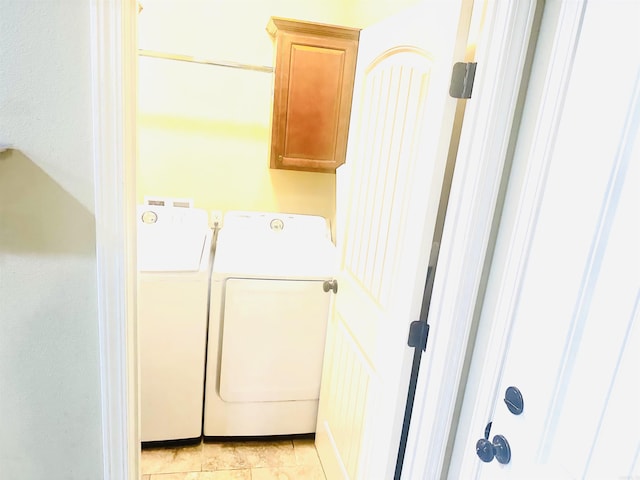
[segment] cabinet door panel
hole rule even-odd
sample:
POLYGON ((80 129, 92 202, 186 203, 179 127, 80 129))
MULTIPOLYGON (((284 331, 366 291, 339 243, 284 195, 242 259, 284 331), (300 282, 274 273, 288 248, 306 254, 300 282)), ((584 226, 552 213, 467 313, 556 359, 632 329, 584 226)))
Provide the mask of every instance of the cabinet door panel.
POLYGON ((339 136, 345 136, 340 130, 340 111, 341 89, 345 63, 345 50, 311 46, 293 43, 291 47, 291 57, 287 109, 287 119, 284 142, 283 165, 291 161, 296 162, 298 158, 307 159, 315 159, 321 162, 333 162, 338 154, 344 152, 344 148, 340 149, 337 141, 339 136))
POLYGON ((303 22, 272 20, 269 30, 276 40, 276 57, 270 167, 277 168, 324 172, 332 172, 345 161, 358 40, 358 30, 303 22))

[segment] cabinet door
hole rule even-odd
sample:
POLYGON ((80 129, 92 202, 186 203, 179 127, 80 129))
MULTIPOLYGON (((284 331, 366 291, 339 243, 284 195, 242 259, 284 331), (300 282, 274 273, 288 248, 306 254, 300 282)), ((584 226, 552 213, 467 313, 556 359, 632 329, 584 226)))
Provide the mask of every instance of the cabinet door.
POLYGON ((276 70, 272 131, 271 168, 332 172, 345 161, 347 139, 357 48, 357 42, 349 39, 333 38, 323 38, 318 36, 284 33, 279 37, 276 70))

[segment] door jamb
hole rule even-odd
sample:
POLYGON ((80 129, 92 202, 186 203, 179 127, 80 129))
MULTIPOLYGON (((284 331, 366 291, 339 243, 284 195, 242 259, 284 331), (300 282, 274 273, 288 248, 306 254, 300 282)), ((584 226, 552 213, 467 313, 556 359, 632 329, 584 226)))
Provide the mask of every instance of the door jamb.
MULTIPOLYGON (((550 147, 555 141, 568 81, 571 74, 576 48, 584 18, 585 0, 552 6, 546 13, 548 19, 553 18, 553 30, 547 30, 543 49, 539 49, 540 63, 546 71, 535 76, 544 75, 544 81, 536 89, 536 103, 534 116, 536 124, 535 132, 531 138, 525 138, 526 146, 522 147, 535 152, 533 156, 536 160, 519 181, 522 186, 537 185, 548 167, 550 147)), ((461 445, 470 444, 476 435, 471 435, 470 430, 477 431, 469 422, 472 416, 491 417, 485 412, 491 412, 496 390, 500 380, 500 364, 503 360, 504 352, 502 348, 488 350, 486 344, 480 344, 483 363, 480 381, 473 385, 473 411, 463 411, 460 430, 457 434, 461 441, 461 445), (485 411, 484 415, 477 414, 485 411)), ((501 314, 500 318, 492 318, 479 327, 484 330, 483 338, 489 335, 502 345, 506 344, 512 324, 513 316, 501 314)), ((511 252, 507 262, 516 261, 527 248, 530 239, 529 225, 515 233, 509 241, 505 251, 511 252)), ((523 188, 520 194, 520 202, 527 204, 526 208, 519 205, 516 215, 519 219, 528 208, 539 208, 540 192, 537 187, 523 188)), ((477 473, 478 463, 461 455, 461 447, 456 446, 452 458, 456 462, 456 467, 467 479, 477 473)), ((503 296, 491 309, 496 310, 508 311, 512 309, 514 300, 513 296, 503 296)), ((520 273, 509 281, 517 284, 521 282, 520 273)), ((513 224, 518 225, 518 220, 513 224)))
POLYGON ((516 137, 527 84, 528 70, 535 46, 535 40, 544 2, 540 0, 529 0, 525 2, 486 2, 487 8, 484 29, 478 43, 476 85, 466 110, 440 253, 442 262, 436 273, 430 317, 430 344, 423 356, 414 405, 414 420, 410 427, 402 478, 441 478, 450 457, 449 439, 457 422, 457 400, 466 380, 465 361, 467 346, 473 343, 475 313, 481 301, 486 275, 487 260, 491 255, 500 209, 500 203, 516 137))
POLYGON ((95 0, 90 5, 91 82, 96 236, 96 254, 98 289, 97 315, 99 330, 103 476, 105 480, 123 480, 139 478, 138 386, 137 363, 136 283, 135 182, 136 154, 137 22, 136 2, 121 0, 106 2, 95 0))

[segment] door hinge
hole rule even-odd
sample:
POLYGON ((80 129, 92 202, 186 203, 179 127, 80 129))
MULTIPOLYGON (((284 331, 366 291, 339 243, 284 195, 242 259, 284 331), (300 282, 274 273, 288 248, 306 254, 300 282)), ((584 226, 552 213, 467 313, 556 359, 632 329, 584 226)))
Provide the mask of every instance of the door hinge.
POLYGON ((452 98, 466 99, 471 98, 477 63, 467 62, 459 62, 454 64, 452 71, 452 74, 449 93, 452 98))
POLYGON ((413 321, 410 325, 408 340, 408 346, 421 349, 422 351, 426 351, 427 339, 428 341, 429 325, 424 321, 413 321))

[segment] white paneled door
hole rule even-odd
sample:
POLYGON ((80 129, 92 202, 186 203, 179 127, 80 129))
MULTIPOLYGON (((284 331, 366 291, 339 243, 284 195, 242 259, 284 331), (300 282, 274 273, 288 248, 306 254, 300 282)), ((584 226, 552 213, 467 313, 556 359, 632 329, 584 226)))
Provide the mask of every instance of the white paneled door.
POLYGON ((449 476, 453 479, 640 479, 640 29, 640 2, 594 0, 586 2, 547 2, 530 86, 491 271, 449 476))
POLYGON ((337 241, 341 255, 337 290, 328 329, 316 435, 316 445, 328 479, 385 479, 393 476, 407 391, 411 351, 406 345, 409 323, 418 318, 446 160, 451 140, 456 101, 448 95, 452 64, 464 58, 472 6, 472 1, 430 1, 361 31, 346 165, 338 170, 337 241))

